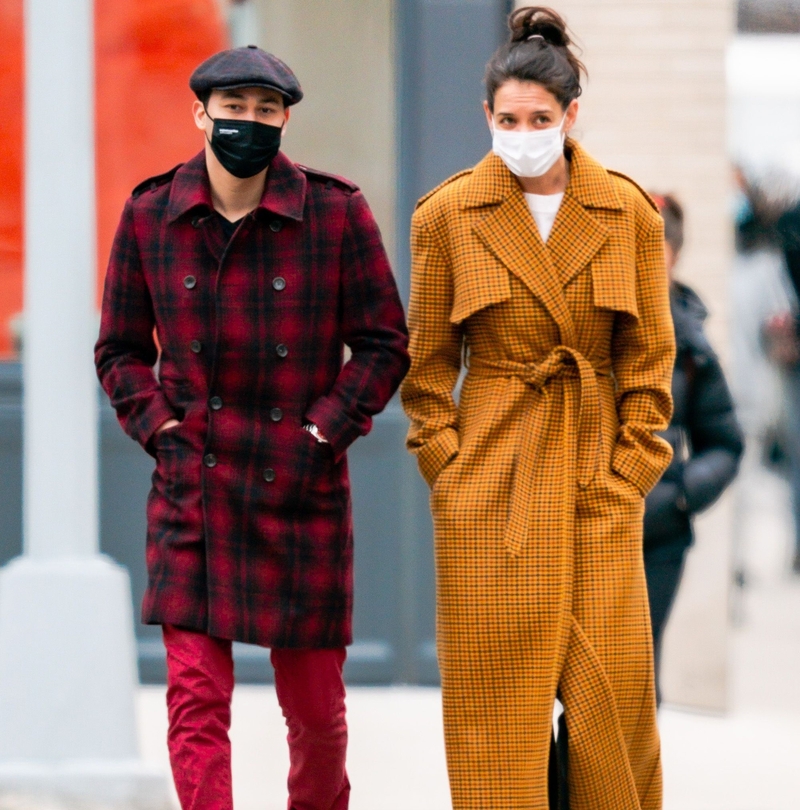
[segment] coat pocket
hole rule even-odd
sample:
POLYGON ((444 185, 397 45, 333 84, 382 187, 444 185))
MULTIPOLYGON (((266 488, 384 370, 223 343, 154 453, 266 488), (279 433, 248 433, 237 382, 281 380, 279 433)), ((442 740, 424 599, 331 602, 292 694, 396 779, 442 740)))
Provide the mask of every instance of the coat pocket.
POLYGON ((169 379, 162 379, 159 383, 163 392, 169 403, 177 415, 178 420, 182 422, 185 417, 187 410, 193 402, 193 393, 190 381, 177 381, 169 379))
POLYGON ((185 484, 185 474, 190 464, 190 446, 181 432, 182 422, 176 426, 160 431, 153 436, 153 444, 156 454, 156 465, 154 485, 159 481, 160 485, 156 487, 166 499, 178 506, 183 499, 185 484))
POLYGON ((642 501, 644 497, 636 485, 631 481, 612 469, 610 472, 610 478, 615 488, 626 496, 637 501, 642 501))
POLYGON ((335 461, 333 447, 327 442, 321 442, 299 424, 291 430, 294 450, 292 454, 294 464, 287 468, 293 470, 295 479, 291 488, 287 493, 292 502, 307 508, 320 508, 337 502, 347 495, 345 458, 335 461))

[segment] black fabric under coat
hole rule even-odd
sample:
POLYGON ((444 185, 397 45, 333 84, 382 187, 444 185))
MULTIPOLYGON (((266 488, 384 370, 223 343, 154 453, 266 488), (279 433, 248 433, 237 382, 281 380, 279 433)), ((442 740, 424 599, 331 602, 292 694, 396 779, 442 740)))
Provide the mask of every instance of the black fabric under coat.
POLYGON ((670 427, 661 435, 674 447, 673 461, 660 481, 647 497, 644 524, 644 554, 653 559, 680 556, 693 540, 691 517, 711 505, 735 477, 744 445, 742 432, 736 418, 733 402, 718 359, 704 334, 703 325, 708 312, 696 292, 683 284, 673 283, 670 296, 677 350, 672 386, 674 413, 670 427))

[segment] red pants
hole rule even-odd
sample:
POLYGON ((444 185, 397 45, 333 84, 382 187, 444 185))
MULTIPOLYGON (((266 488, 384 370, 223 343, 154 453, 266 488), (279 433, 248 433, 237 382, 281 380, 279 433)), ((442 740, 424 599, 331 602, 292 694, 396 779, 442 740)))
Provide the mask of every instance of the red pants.
MULTIPOLYGON (((228 731, 230 726, 230 706, 234 682, 231 642, 165 624, 163 633, 167 654, 168 691, 167 700, 169 719, 168 746, 175 785, 183 810, 232 810, 231 753, 228 731)), ((287 724, 290 758, 288 810, 344 810, 348 807, 350 787, 345 768, 347 729, 345 717, 345 693, 342 672, 346 651, 341 648, 312 650, 272 649, 271 654, 278 699, 287 724)))

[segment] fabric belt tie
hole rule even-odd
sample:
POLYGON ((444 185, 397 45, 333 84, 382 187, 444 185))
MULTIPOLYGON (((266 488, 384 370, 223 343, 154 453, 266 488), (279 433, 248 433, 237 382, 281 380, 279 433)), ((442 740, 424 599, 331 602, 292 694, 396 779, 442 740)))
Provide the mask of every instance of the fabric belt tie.
MULTIPOLYGON (((595 368, 581 353, 567 346, 556 346, 541 363, 522 363, 511 361, 489 361, 476 356, 470 359, 469 372, 481 377, 515 379, 522 382, 531 396, 541 396, 543 408, 533 408, 533 403, 527 400, 517 449, 517 463, 512 489, 508 524, 503 541, 509 552, 517 556, 521 554, 528 540, 532 516, 537 500, 534 490, 535 471, 541 448, 544 428, 553 426, 553 397, 549 391, 549 383, 554 380, 577 380, 579 400, 576 408, 574 398, 564 385, 562 422, 564 438, 575 436, 575 463, 557 465, 566 472, 573 470, 574 480, 582 490, 589 486, 597 472, 602 444, 601 403, 597 375, 610 376, 610 371, 595 368)), ((561 452, 569 453, 567 445, 561 452)))

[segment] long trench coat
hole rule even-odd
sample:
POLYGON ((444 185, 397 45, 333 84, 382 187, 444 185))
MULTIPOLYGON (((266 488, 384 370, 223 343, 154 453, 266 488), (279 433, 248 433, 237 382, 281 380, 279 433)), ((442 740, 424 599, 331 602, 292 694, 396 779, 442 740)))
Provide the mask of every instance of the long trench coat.
POLYGON ((409 315, 411 368, 401 393, 412 424, 407 442, 432 490, 438 598, 437 639, 442 680, 447 757, 454 809, 547 808, 547 767, 554 699, 562 700, 570 733, 570 810, 658 810, 661 800, 661 778, 648 607, 642 557, 643 498, 670 462, 671 448, 654 433, 667 427, 671 412, 670 380, 675 352, 663 251, 663 224, 649 198, 631 181, 600 166, 573 141, 566 142, 571 178, 547 244, 542 242, 517 182, 497 156, 489 155, 473 169, 450 179, 420 202, 412 227, 413 275, 409 315), (452 394, 464 360, 467 371, 457 404, 452 394))
POLYGON ((373 415, 383 409, 408 368, 407 335, 403 310, 376 223, 359 189, 348 181, 298 166, 281 153, 272 161, 260 205, 243 219, 229 242, 213 206, 204 156, 202 152, 176 170, 140 185, 126 205, 108 265, 96 359, 98 374, 124 429, 157 459, 147 506, 147 586, 143 607, 144 622, 177 625, 219 637, 275 647, 337 647, 351 643, 353 541, 346 448, 370 430, 373 415), (315 422, 330 444, 319 444, 302 424, 315 422), (181 425, 154 435, 157 427, 175 417, 181 425), (343 364, 344 345, 351 347, 351 357, 343 364))

